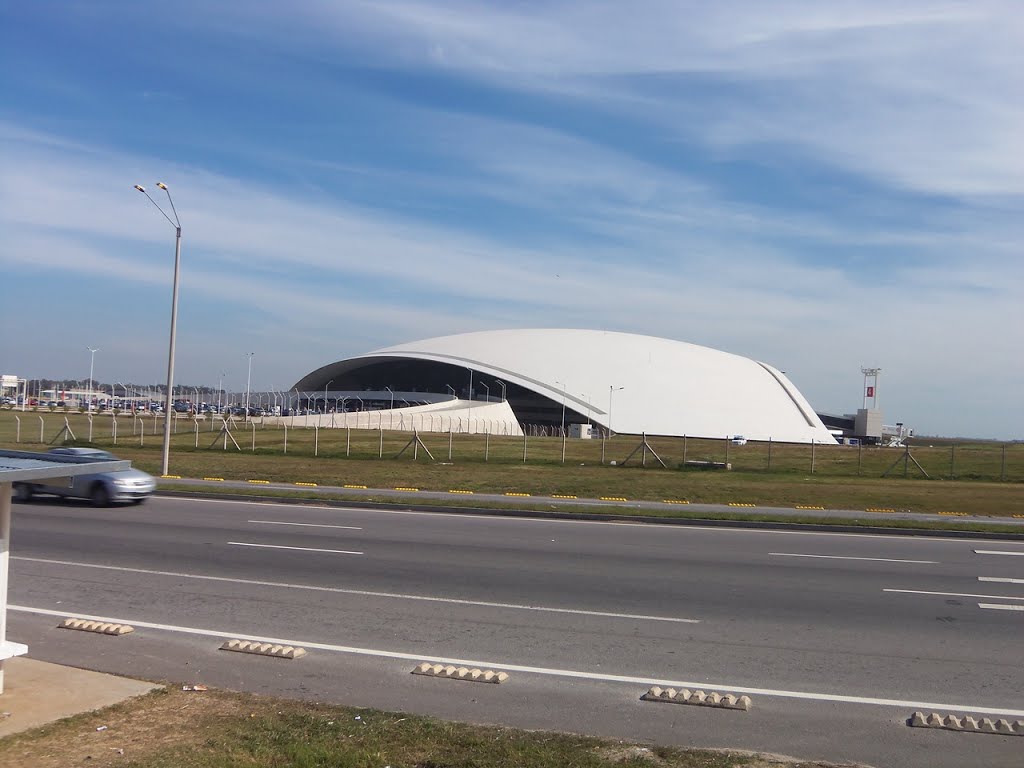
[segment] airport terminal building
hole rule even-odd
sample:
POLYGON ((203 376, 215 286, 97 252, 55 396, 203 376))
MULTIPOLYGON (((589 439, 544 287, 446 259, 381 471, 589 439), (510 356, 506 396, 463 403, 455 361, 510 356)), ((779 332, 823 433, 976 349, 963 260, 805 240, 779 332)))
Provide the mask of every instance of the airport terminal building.
POLYGON ((741 436, 749 440, 834 444, 836 440, 801 393, 783 373, 768 364, 700 345, 643 335, 580 329, 528 329, 477 332, 433 338, 392 346, 324 365, 303 377, 292 389, 298 400, 332 413, 331 426, 522 434, 523 425, 549 425, 556 428, 590 424, 599 431, 716 438, 741 436))

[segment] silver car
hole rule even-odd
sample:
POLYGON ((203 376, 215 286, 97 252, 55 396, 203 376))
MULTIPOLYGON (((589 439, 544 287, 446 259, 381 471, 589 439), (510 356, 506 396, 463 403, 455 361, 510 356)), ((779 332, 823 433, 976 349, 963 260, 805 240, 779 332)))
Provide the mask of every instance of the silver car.
MULTIPOLYGON (((67 479, 52 484, 42 483, 14 483, 14 495, 20 501, 30 501, 35 494, 54 494, 62 497, 88 499, 93 506, 104 507, 119 502, 143 503, 155 490, 156 484, 154 477, 140 470, 134 468, 121 471, 111 471, 80 475, 70 478, 70 486, 67 479)), ((50 454, 88 458, 98 461, 118 460, 115 456, 104 450, 81 447, 59 447, 48 450, 50 454)))

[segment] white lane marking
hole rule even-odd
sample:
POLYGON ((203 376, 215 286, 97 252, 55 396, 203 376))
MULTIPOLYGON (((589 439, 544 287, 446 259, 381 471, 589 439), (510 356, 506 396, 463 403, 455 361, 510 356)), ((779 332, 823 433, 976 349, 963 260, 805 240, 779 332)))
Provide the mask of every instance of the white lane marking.
POLYGON ((979 607, 985 609, 1003 610, 1012 611, 1024 611, 1024 606, 999 604, 979 603, 979 607))
POLYGON ((640 615, 516 604, 479 601, 431 596, 358 590, 330 587, 229 578, 205 575, 142 569, 17 556, 12 556, 13 560, 133 573, 229 583, 333 593, 367 597, 374 597, 506 609, 521 610, 612 618, 694 624, 702 622, 696 619, 649 615, 640 615))
POLYGON ((294 639, 255 636, 249 633, 227 632, 148 622, 127 618, 102 617, 78 613, 72 610, 58 611, 9 604, 9 610, 54 617, 66 617, 70 615, 88 620, 110 623, 124 623, 136 627, 221 638, 245 638, 263 642, 329 651, 418 662, 428 659, 442 664, 496 669, 517 672, 600 681, 626 683, 648 686, 655 685, 688 688, 727 690, 731 692, 782 698, 802 699, 917 709, 964 711, 1024 718, 1024 710, 1001 709, 978 705, 910 701, 810 692, 747 687, 724 682, 700 681, 674 681, 665 679, 508 664, 499 661, 444 658, 425 653, 414 654, 320 643, 294 639))
POLYGON ((1024 597, 1016 597, 996 595, 990 595, 963 593, 940 592, 899 589, 890 589, 886 588, 881 591, 892 593, 914 594, 934 596, 964 597, 971 598, 1006 600, 1024 600, 1024 597))
POLYGON ((979 576, 977 581, 986 582, 1006 583, 1017 584, 1024 584, 1024 579, 994 577, 987 577, 979 576))
MULTIPOLYGON (((220 499, 199 499, 176 497, 173 501, 181 502, 233 505, 269 506, 281 509, 313 509, 322 511, 349 512, 427 517, 439 517, 482 520, 494 522, 502 521, 525 522, 539 524, 560 524, 629 527, 663 530, 739 533, 792 536, 816 536, 892 540, 893 536, 889 534, 867 534, 820 531, 801 531, 737 528, 720 526, 675 525, 659 524, 653 517, 651 523, 521 517, 513 515, 491 515, 382 509, 351 506, 281 504, 277 502, 256 502, 220 499)), ((938 544, 949 543, 977 543, 977 539, 905 535, 898 538, 901 543, 908 542, 938 544)))
POLYGON ((1011 551, 989 550, 980 550, 976 549, 973 551, 977 554, 990 555, 1019 556, 1024 556, 1024 551, 1011 551))
POLYGON ((358 530, 364 530, 360 527, 340 525, 303 523, 282 521, 256 520, 248 520, 247 523, 304 527, 323 528, 358 530))
POLYGON ((229 541, 229 545, 248 547, 301 551, 327 553, 345 554, 352 555, 361 555, 365 553, 358 551, 352 551, 329 549, 312 548, 253 543, 229 541))
POLYGON ((940 564, 936 561, 896 559, 844 556, 836 556, 809 554, 791 553, 769 552, 769 556, 776 556, 797 557, 827 559, 863 561, 891 562, 896 563, 931 564, 940 564))

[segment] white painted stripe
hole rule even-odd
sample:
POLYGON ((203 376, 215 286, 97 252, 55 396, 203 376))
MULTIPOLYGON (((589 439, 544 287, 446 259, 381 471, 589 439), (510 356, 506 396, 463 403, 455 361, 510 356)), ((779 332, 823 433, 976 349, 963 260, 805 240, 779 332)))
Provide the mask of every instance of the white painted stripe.
POLYGON ((310 548, 289 546, 242 542, 228 541, 229 545, 248 547, 287 550, 327 553, 345 554, 354 555, 361 555, 365 553, 358 551, 352 551, 329 549, 310 548))
POLYGON ((979 576, 977 581, 986 582, 1020 584, 1024 584, 1024 579, 1023 579, 992 577, 987 577, 979 576))
POLYGON ((990 595, 963 593, 937 592, 899 589, 886 589, 881 590, 884 592, 936 596, 961 597, 987 599, 1010 600, 1024 600, 1024 597, 1016 597, 996 595, 990 595))
POLYGON ((518 604, 478 601, 432 596, 380 592, 308 585, 230 578, 188 573, 151 570, 66 561, 44 559, 13 555, 13 560, 122 572, 248 585, 344 594, 365 597, 374 597, 506 609, 568 614, 612 618, 694 624, 701 623, 698 619, 648 615, 640 615, 518 604))
POLYGON ((789 553, 769 552, 769 556, 779 556, 843 560, 866 561, 921 564, 940 564, 936 561, 878 558, 843 556, 836 556, 811 554, 789 553))
MULTIPOLYGON (((659 524, 654 517, 650 523, 520 517, 507 514, 495 515, 365 508, 356 506, 335 506, 307 504, 284 504, 277 502, 240 501, 240 500, 175 497, 173 501, 208 504, 264 506, 292 509, 310 509, 335 512, 351 512, 422 517, 438 517, 479 520, 493 522, 531 523, 541 525, 579 525, 631 527, 662 531, 672 530, 682 533, 696 531, 720 533, 740 533, 762 535, 852 538, 893 541, 892 534, 849 533, 845 532, 757 529, 714 526, 659 524)), ((918 536, 907 533, 899 538, 900 543, 940 544, 957 543, 977 544, 977 538, 961 538, 918 536)), ((496 497, 496 499, 508 501, 508 497, 496 497)), ((281 486, 292 490, 294 486, 281 486)))
POLYGON ((341 529, 356 530, 364 530, 360 527, 340 525, 304 523, 283 521, 255 520, 248 520, 247 523, 303 527, 341 529))
POLYGON ((976 549, 973 551, 977 554, 992 555, 1017 556, 1024 556, 1024 551, 1010 551, 988 550, 980 550, 976 549))
POLYGON ((999 604, 979 603, 979 607, 985 609, 1003 610, 1012 611, 1024 611, 1024 606, 999 604))
POLYGON ((428 659, 441 664, 496 669, 507 671, 608 682, 627 683, 646 686, 656 685, 683 688, 713 689, 753 695, 917 709, 946 710, 972 712, 1010 717, 1024 717, 1024 711, 969 704, 913 701, 751 687, 716 681, 675 681, 662 678, 620 675, 510 664, 497 661, 437 657, 427 652, 414 654, 320 643, 305 640, 255 636, 250 633, 233 631, 228 632, 147 622, 129 618, 119 618, 88 615, 73 610, 57 611, 9 604, 9 610, 54 617, 73 616, 87 620, 128 624, 134 627, 220 638, 232 638, 243 637, 262 642, 344 653, 419 662, 428 659))

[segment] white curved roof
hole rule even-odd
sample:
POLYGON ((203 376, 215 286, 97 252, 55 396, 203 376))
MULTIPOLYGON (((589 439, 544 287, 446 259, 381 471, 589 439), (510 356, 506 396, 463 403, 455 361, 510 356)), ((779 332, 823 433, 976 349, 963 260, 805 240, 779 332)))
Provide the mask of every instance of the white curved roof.
POLYGON ((401 357, 463 365, 538 392, 558 402, 564 397, 569 407, 618 432, 715 437, 742 435, 751 440, 834 443, 833 438, 807 401, 783 373, 764 363, 699 345, 649 336, 593 330, 534 329, 477 332, 426 339, 376 350, 357 359, 401 357))

